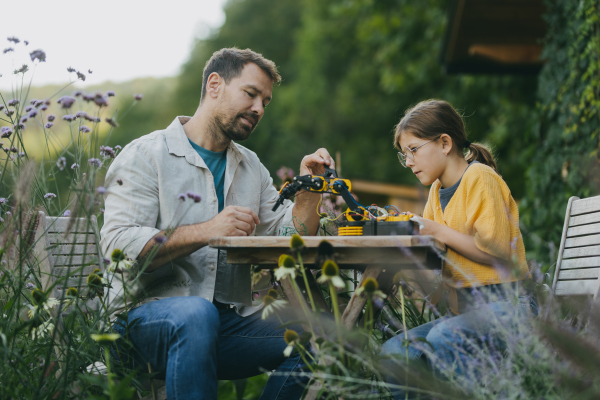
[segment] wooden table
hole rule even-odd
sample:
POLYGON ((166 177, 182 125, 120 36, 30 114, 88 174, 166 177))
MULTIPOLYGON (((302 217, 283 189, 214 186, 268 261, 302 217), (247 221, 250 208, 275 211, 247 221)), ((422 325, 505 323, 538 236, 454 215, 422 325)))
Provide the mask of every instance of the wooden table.
MULTIPOLYGON (((317 248, 324 239, 334 247, 334 258, 341 269, 357 269, 363 271, 361 282, 370 277, 377 279, 383 292, 389 295, 393 285, 391 279, 398 271, 408 269, 440 269, 442 262, 440 257, 446 250, 446 246, 430 236, 340 236, 328 237, 308 236, 303 238, 305 246, 302 256, 305 267, 314 269, 317 256, 317 248)), ((290 249, 290 237, 253 236, 249 237, 217 237, 210 239, 209 246, 227 251, 227 262, 233 264, 252 264, 267 267, 276 268, 280 254, 293 254, 290 249)), ((366 298, 353 295, 343 314, 343 323, 346 328, 354 327, 366 302, 366 298)), ((315 302, 322 309, 328 308, 315 282, 312 278, 309 283, 315 302)), ((296 300, 296 296, 292 295, 291 281, 283 280, 281 284, 286 292, 292 306, 301 306, 296 300)), ((311 279, 313 274, 308 274, 311 279)))

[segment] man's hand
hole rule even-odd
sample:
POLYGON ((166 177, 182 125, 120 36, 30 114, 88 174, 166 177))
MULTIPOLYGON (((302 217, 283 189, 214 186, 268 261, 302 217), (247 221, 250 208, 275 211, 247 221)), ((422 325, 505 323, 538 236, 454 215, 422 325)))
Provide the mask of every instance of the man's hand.
POLYGON ((300 167, 300 175, 320 175, 325 172, 324 165, 327 165, 330 169, 335 169, 335 163, 333 159, 325 148, 319 148, 315 153, 305 156, 302 161, 300 167))
POLYGON ((256 225, 260 223, 258 216, 249 208, 240 206, 228 206, 223 209, 223 211, 210 220, 204 223, 202 228, 206 232, 210 232, 210 237, 223 236, 249 236, 254 232, 256 225))

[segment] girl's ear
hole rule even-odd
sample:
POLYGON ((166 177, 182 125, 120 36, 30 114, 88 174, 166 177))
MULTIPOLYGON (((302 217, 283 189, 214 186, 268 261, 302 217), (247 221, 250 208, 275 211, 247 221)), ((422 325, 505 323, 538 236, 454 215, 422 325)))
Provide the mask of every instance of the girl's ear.
POLYGON ((452 139, 448 134, 444 133, 440 135, 440 140, 442 144, 442 150, 445 156, 446 155, 447 155, 452 151, 453 147, 453 143, 452 139))

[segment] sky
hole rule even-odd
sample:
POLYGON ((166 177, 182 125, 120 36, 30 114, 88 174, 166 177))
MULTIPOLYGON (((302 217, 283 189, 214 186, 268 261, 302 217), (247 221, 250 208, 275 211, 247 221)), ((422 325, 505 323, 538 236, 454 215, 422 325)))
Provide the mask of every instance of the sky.
POLYGON ((177 75, 182 64, 187 60, 196 38, 204 38, 223 24, 225 16, 222 8, 227 0, 170 0, 166 1, 114 0, 93 1, 83 0, 30 0, 8 2, 2 6, 4 12, 0 27, 0 89, 10 89, 15 81, 13 71, 26 62, 34 72, 33 85, 38 86, 51 83, 63 83, 76 79, 66 71, 69 66, 87 75, 85 84, 96 84, 107 81, 122 82, 138 77, 161 77, 177 75), (46 52, 46 63, 32 62, 28 54, 38 48, 46 52), (6 38, 16 36, 21 42, 15 45, 6 38), (3 50, 12 46, 16 51, 4 54, 3 50), (23 40, 30 41, 25 47, 23 40))

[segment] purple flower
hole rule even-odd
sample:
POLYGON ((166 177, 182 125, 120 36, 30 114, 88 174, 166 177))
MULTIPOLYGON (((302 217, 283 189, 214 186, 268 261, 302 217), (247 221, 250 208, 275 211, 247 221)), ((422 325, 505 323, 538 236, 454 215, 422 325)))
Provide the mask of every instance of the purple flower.
POLYGON ((68 67, 67 70, 69 73, 77 72, 76 71, 74 68, 70 67, 68 67))
MULTIPOLYGON (((56 165, 60 171, 64 170, 64 169, 66 166, 66 159, 65 157, 61 157, 57 160, 56 165)), ((51 123, 48 124, 52 125, 51 123)))
POLYGON ((79 131, 84 132, 82 133, 87 133, 91 132, 91 130, 88 126, 84 125, 81 125, 79 129, 79 131))
POLYGON ((28 65, 24 64, 23 64, 21 68, 14 70, 14 74, 24 73, 28 71, 29 69, 28 65))
POLYGON ((35 288, 35 285, 33 283, 29 282, 25 284, 26 289, 32 290, 31 289, 35 288))
POLYGON ((111 118, 105 118, 105 122, 106 122, 111 126, 116 128, 119 125, 111 118))
POLYGON ((50 114, 47 116, 47 120, 50 122, 54 121, 56 117, 54 114, 50 114))
POLYGON ((94 95, 84 94, 83 93, 82 98, 83 100, 87 102, 93 101, 94 99, 94 95))
POLYGON ((100 155, 101 155, 105 158, 115 158, 115 152, 112 147, 106 146, 100 146, 100 155))
POLYGON ((102 161, 96 158, 91 158, 87 160, 90 166, 93 166, 98 167, 98 168, 102 166, 102 161))
POLYGON ((104 214, 105 210, 101 208, 100 211, 101 214, 104 214))
POLYGON ((0 104, 0 111, 4 110, 4 106, 5 107, 3 104, 0 104))
POLYGON ((78 169, 79 167, 80 166, 76 163, 74 163, 71 167, 72 170, 78 169))
POLYGON ((13 110, 5 110, 4 113, 8 116, 9 116, 13 115, 15 111, 13 110))
POLYGON ((106 193, 106 188, 102 186, 99 186, 96 190, 96 191, 98 194, 102 194, 106 193))
POLYGON ((117 145, 113 148, 115 148, 116 151, 117 149, 117 151, 122 149, 123 148, 119 145, 117 145))
POLYGON ((26 47, 29 43, 29 41, 25 40, 24 43, 26 47))
POLYGON ((25 130, 26 126, 24 123, 19 123, 14 125, 13 124, 13 129, 16 130, 25 130))
POLYGON ((68 114, 64 116, 63 115, 62 119, 67 121, 70 122, 74 121, 76 118, 76 116, 71 114, 68 114))
POLYGON ((40 109, 40 110, 45 111, 48 109, 48 105, 47 107, 45 104, 41 106, 40 109))
POLYGON ((36 59, 40 61, 38 62, 45 62, 46 60, 46 56, 45 52, 39 49, 38 50, 34 50, 34 51, 30 53, 30 57, 32 62, 36 60, 36 59))
POLYGON ((12 216, 12 213, 10 211, 6 211, 5 215, 6 214, 8 216, 12 216))
POLYGON ((7 153, 11 152, 10 151, 10 149, 5 147, 3 147, 3 151, 7 153))
POLYGON ((25 108, 25 112, 28 112, 32 110, 33 108, 34 107, 30 105, 26 107, 25 108))
POLYGON ((9 52, 14 51, 14 48, 8 47, 10 48, 6 48, 3 50, 3 54, 5 54, 9 52))
POLYGON ((38 112, 36 109, 32 109, 29 113, 28 117, 31 118, 35 118, 37 116, 38 112))
POLYGON ((134 94, 134 98, 137 102, 138 101, 142 100, 143 96, 143 94, 134 94))
POLYGON ((14 153, 18 153, 20 151, 14 146, 13 145, 10 149, 10 151, 14 153))
POLYGON ((190 191, 187 192, 187 197, 193 200, 195 203, 199 203, 201 200, 202 199, 200 195, 194 192, 190 191))
POLYGON ((3 126, 0 130, 0 137, 3 138, 8 138, 12 135, 13 131, 10 127, 7 126, 3 126))
POLYGON ((44 198, 47 199, 53 199, 57 197, 56 194, 52 193, 48 193, 44 195, 44 198))
POLYGON ((83 118, 88 115, 87 112, 83 111, 80 111, 75 114, 75 116, 78 118, 82 118, 83 116, 83 118))
POLYGON ((44 125, 46 129, 48 129, 52 128, 53 124, 54 123, 49 122, 44 125))
POLYGON ((19 157, 25 157, 25 152, 21 152, 17 155, 19 155, 19 157))
POLYGON ((100 107, 107 107, 108 105, 107 97, 104 97, 101 93, 97 93, 94 98, 93 100, 96 105, 100 107))
POLYGON ((123 180, 120 178, 119 177, 116 181, 116 183, 120 186, 124 185, 123 184, 123 180))
POLYGON ((51 101, 49 99, 45 99, 47 100, 44 100, 44 104, 48 106, 49 106, 51 105, 51 101))
POLYGON ((185 201, 186 197, 187 196, 183 193, 182 193, 178 195, 178 199, 182 201, 185 201))
POLYGON ((20 100, 18 99, 12 99, 7 103, 9 107, 10 106, 14 106, 20 103, 20 100))
POLYGON ((86 113, 83 117, 85 120, 92 122, 97 122, 97 118, 91 116, 86 113))
POLYGON ((87 80, 86 79, 86 76, 82 73, 78 71, 76 73, 77 77, 83 81, 87 80))
POLYGON ((12 37, 8 37, 7 40, 16 44, 17 44, 21 41, 19 39, 14 36, 12 37))
POLYGON ((63 96, 57 100, 57 103, 61 104, 62 108, 67 109, 71 108, 74 103, 76 102, 76 98, 69 96, 63 96))
POLYGON ((5 198, 0 198, 0 205, 5 205, 7 203, 7 199, 5 198))
POLYGON ((27 122, 28 118, 28 116, 26 115, 24 116, 20 119, 21 124, 22 123, 23 123, 27 122))
POLYGON ((166 236, 162 235, 158 235, 153 239, 159 244, 164 244, 167 240, 168 238, 166 236))
POLYGON ((116 96, 115 92, 111 90, 109 90, 108 92, 107 90, 106 96, 108 97, 112 97, 116 96))
POLYGON ((91 74, 94 72, 90 69, 88 69, 88 73, 91 74))
POLYGON ((83 93, 81 90, 76 90, 78 91, 75 91, 73 95, 74 97, 78 97, 84 94, 83 93))

